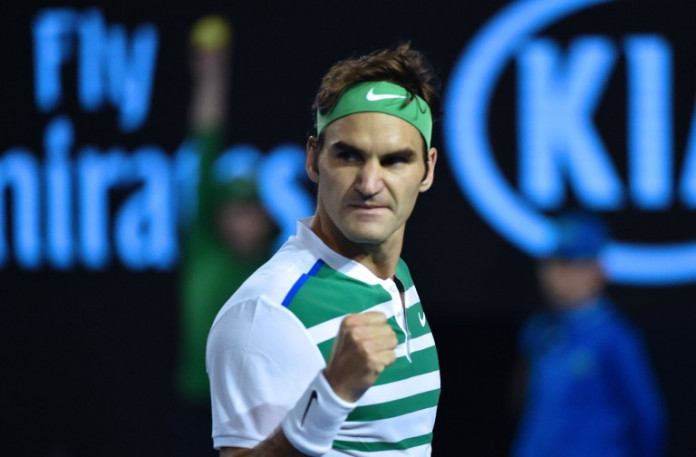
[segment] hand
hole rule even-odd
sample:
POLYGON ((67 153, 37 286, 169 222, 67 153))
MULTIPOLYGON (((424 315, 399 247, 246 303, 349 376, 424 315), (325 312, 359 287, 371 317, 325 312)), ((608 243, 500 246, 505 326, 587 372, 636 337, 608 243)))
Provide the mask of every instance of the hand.
POLYGON ((385 315, 376 311, 362 314, 350 314, 343 319, 333 346, 329 362, 324 374, 336 394, 345 400, 351 402, 357 401, 368 388, 372 386, 381 372, 395 361, 396 357, 394 351, 398 343, 396 334, 388 324, 385 315))
POLYGON ((210 128, 221 128, 225 122, 227 111, 227 98, 231 77, 232 29, 230 23, 220 16, 206 16, 196 22, 191 33, 191 44, 190 63, 192 78, 192 97, 190 109, 190 122, 193 129, 204 130, 210 128))

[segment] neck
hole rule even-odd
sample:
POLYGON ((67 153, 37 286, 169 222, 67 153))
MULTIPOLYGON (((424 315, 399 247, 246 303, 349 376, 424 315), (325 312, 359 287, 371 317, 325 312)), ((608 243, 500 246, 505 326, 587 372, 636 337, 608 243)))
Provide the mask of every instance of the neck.
POLYGON ((345 257, 360 263, 381 279, 389 279, 394 277, 403 244, 403 228, 400 233, 381 243, 361 243, 352 241, 345 237, 336 226, 324 220, 318 212, 313 218, 310 227, 315 234, 331 249, 345 257))
POLYGON ((558 301, 554 304, 554 308, 561 312, 567 311, 571 311, 586 309, 593 307, 599 304, 601 300, 601 295, 599 291, 595 292, 595 293, 588 295, 581 299, 570 300, 564 301, 558 301))

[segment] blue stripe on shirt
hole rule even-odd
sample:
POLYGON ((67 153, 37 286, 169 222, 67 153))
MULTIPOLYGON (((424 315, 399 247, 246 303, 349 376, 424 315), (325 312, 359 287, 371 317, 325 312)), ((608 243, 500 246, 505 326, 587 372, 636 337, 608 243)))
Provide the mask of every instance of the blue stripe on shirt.
POLYGON ((301 288, 309 278, 315 275, 324 264, 324 263, 321 259, 317 260, 308 273, 300 275, 300 277, 292 287, 281 304, 287 308, 301 288))

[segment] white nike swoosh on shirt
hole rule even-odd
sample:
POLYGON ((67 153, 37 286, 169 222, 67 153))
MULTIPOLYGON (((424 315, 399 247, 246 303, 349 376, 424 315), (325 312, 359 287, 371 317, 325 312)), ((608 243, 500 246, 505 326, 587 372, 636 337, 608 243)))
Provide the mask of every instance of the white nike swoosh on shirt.
POLYGON ((388 94, 375 94, 373 89, 372 87, 368 93, 367 92, 366 99, 369 101, 376 101, 388 99, 393 99, 406 98, 406 96, 404 95, 388 94))
POLYGON ((418 318, 422 327, 424 327, 426 322, 426 320, 425 316, 422 312, 418 312, 418 318))

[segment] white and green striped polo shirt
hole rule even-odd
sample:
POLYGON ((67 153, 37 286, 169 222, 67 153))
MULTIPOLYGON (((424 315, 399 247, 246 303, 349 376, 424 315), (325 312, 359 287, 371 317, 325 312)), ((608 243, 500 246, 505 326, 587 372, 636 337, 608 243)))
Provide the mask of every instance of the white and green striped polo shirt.
POLYGON ((434 341, 417 293, 405 263, 399 262, 395 275, 404 287, 405 313, 395 281, 379 279, 367 268, 332 251, 310 230, 306 219, 298 224, 298 232, 268 262, 249 278, 221 309, 210 332, 207 349, 207 367, 211 384, 213 420, 213 438, 215 447, 254 447, 276 429, 289 409, 293 407, 317 373, 326 366, 341 320, 346 314, 373 311, 383 312, 398 336, 397 360, 380 375, 375 384, 363 395, 334 440, 333 449, 326 456, 429 456, 440 387, 439 367, 434 341))

